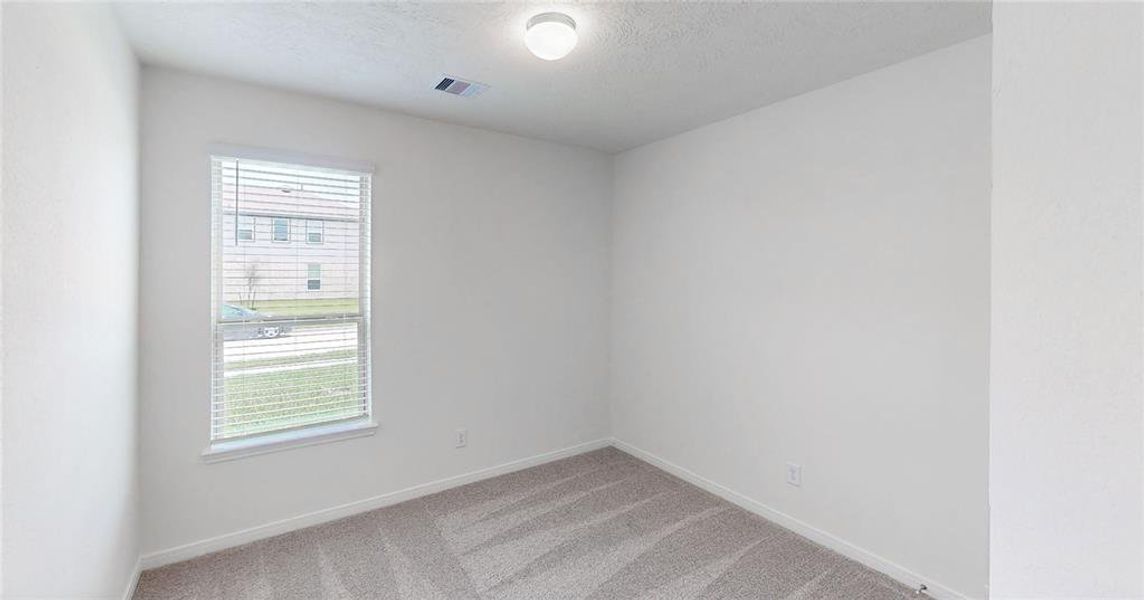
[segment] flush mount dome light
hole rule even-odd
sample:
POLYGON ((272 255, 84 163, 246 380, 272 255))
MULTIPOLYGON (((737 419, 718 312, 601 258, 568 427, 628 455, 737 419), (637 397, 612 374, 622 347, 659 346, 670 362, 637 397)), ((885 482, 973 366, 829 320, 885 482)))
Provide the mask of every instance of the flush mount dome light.
POLYGON ((578 40, 575 21, 570 17, 561 13, 550 12, 536 15, 529 20, 526 27, 525 44, 532 53, 539 58, 551 61, 560 59, 569 54, 576 45, 578 40))

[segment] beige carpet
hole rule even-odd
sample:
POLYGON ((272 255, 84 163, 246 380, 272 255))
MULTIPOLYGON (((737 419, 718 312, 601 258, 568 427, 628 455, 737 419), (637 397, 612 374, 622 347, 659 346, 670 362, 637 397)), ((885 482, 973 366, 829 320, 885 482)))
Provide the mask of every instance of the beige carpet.
POLYGON ((915 597, 912 591, 881 575, 610 447, 467 486, 143 573, 135 600, 332 599, 666 599, 702 598, 900 600, 915 597))

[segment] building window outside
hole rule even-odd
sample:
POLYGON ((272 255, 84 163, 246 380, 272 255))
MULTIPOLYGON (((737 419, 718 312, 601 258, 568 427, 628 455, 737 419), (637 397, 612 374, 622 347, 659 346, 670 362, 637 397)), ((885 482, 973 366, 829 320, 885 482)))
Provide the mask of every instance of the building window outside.
POLYGON ((323 222, 319 220, 306 220, 306 229, 307 243, 315 244, 319 244, 323 243, 324 231, 323 222))
POLYGON ((251 215, 238 215, 237 239, 240 241, 255 241, 256 218, 251 215))
POLYGON ((307 266, 307 290, 321 290, 321 265, 318 263, 309 263, 307 266))
POLYGON ((289 218, 273 218, 273 228, 272 239, 276 242, 289 242, 289 218))

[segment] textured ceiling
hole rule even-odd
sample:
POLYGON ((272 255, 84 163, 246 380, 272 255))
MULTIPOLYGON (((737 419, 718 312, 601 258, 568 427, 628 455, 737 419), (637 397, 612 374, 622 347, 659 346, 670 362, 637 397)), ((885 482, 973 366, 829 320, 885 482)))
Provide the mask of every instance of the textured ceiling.
POLYGON ((974 2, 704 3, 583 3, 564 5, 525 3, 190 3, 123 3, 117 8, 128 37, 144 63, 163 65, 359 102, 424 117, 564 142, 612 152, 627 149, 867 72, 945 46, 990 32, 990 4, 974 2), (534 58, 523 45, 522 30, 529 16, 556 8, 576 19, 581 41, 571 56, 553 63, 534 58), (464 99, 432 90, 443 73, 490 84, 485 94, 464 99))

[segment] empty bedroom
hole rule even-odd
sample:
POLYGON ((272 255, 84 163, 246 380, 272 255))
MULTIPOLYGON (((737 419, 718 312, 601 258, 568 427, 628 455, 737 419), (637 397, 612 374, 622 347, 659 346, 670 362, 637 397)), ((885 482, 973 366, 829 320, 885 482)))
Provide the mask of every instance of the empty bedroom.
POLYGON ((2 0, 0 7, 0 594, 2 600, 679 600, 1144 599, 1144 4, 1135 2, 914 1, 590 2, 43 2, 2 0))

